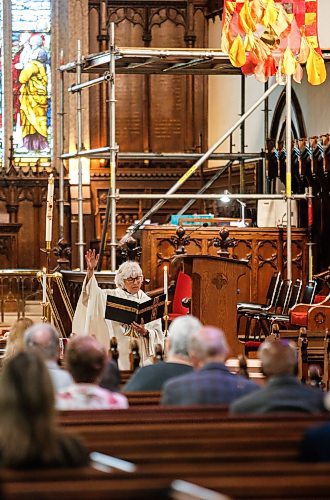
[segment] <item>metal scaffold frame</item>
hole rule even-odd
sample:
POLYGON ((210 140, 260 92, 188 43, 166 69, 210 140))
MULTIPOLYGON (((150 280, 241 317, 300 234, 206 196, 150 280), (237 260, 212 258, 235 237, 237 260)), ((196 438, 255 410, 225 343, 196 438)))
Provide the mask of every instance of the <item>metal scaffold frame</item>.
MULTIPOLYGON (((262 158, 258 153, 242 153, 232 154, 216 153, 217 148, 240 126, 244 140, 244 122, 271 94, 280 84, 276 82, 266 88, 264 93, 251 108, 244 112, 238 121, 203 154, 167 153, 119 153, 116 142, 115 117, 115 74, 201 74, 208 75, 231 74, 241 74, 237 69, 232 67, 227 56, 220 51, 203 49, 119 48, 115 46, 115 23, 109 23, 109 51, 81 57, 80 45, 78 41, 77 60, 60 66, 59 69, 61 77, 60 93, 64 92, 63 76, 64 72, 76 72, 76 84, 67 89, 72 94, 77 94, 77 151, 73 153, 66 153, 61 149, 61 161, 73 158, 78 158, 78 205, 79 209, 78 220, 78 240, 80 270, 84 268, 83 214, 81 157, 93 159, 108 159, 110 166, 110 182, 106 215, 100 251, 103 252, 106 240, 107 227, 110 218, 111 230, 111 272, 116 271, 116 204, 119 199, 153 199, 158 200, 155 204, 127 233, 120 243, 122 244, 153 214, 169 199, 196 200, 200 199, 207 200, 218 199, 223 194, 203 194, 206 190, 234 160, 242 161, 262 158), (164 195, 119 193, 116 189, 116 158, 130 160, 154 159, 159 160, 192 160, 195 162, 174 185, 164 195), (86 150, 82 149, 81 110, 81 91, 105 81, 109 84, 109 146, 86 150), (182 185, 207 159, 228 159, 228 163, 208 181, 198 193, 182 194, 174 194, 182 185), (103 76, 81 83, 81 72, 91 73, 102 72, 103 76)), ((292 195, 291 186, 291 78, 287 76, 286 83, 286 134, 287 160, 286 191, 283 195, 265 194, 241 194, 229 195, 230 199, 285 199, 287 204, 287 213, 291 214, 291 199, 310 199, 311 193, 292 195)), ((291 217, 287 219, 287 278, 292 279, 292 250, 291 217)), ((61 137, 64 137, 64 109, 61 108, 60 117, 61 137)), ((60 192, 63 192, 63 168, 60 170, 60 192)), ((64 197, 60 196, 60 214, 64 212, 64 197)), ((179 211, 180 215, 190 207, 191 200, 179 211)), ((63 94, 59 98, 62 107, 64 101, 63 94)))

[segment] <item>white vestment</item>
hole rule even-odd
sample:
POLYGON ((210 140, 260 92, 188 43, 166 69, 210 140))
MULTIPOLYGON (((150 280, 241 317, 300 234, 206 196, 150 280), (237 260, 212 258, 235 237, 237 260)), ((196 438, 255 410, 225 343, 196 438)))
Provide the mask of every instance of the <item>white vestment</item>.
MULTIPOLYGON (((110 344, 110 339, 114 336, 117 338, 119 355, 118 365, 120 370, 130 370, 129 356, 131 337, 123 335, 128 332, 129 325, 105 319, 106 300, 108 295, 110 295, 142 303, 150 299, 141 289, 137 294, 130 294, 126 291, 120 288, 114 289, 101 289, 98 284, 94 275, 87 283, 85 278, 81 294, 77 305, 72 324, 72 332, 79 335, 95 335, 99 342, 109 350, 110 344)), ((144 325, 148 332, 148 337, 142 337, 136 338, 140 349, 141 365, 150 363, 155 353, 155 345, 160 343, 163 347, 163 336, 161 320, 160 318, 144 325)))

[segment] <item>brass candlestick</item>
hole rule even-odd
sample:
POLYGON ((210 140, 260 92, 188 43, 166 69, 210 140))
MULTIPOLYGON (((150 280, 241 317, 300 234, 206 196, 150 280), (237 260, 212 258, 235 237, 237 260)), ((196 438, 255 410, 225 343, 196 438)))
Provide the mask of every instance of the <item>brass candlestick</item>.
POLYGON ((50 274, 50 267, 51 245, 51 241, 46 241, 46 247, 40 250, 46 254, 46 266, 43 271, 37 274, 37 276, 40 280, 42 285, 42 291, 45 285, 45 295, 43 292, 42 303, 41 301, 42 307, 42 322, 50 322, 51 318, 51 312, 49 300, 47 300, 47 295, 48 279, 52 277, 52 274, 50 274), (45 283, 43 282, 45 277, 45 283))
POLYGON ((165 339, 168 335, 168 322, 169 318, 168 313, 168 301, 169 300, 165 299, 164 315, 163 317, 165 325, 165 329, 164 334, 165 332, 165 339))
MULTIPOLYGON (((165 299, 164 316, 163 314, 164 326, 164 338, 166 339, 168 336, 168 323, 169 319, 168 310, 168 305, 169 303, 167 299, 165 299)), ((166 359, 166 340, 164 343, 164 359, 166 359)))

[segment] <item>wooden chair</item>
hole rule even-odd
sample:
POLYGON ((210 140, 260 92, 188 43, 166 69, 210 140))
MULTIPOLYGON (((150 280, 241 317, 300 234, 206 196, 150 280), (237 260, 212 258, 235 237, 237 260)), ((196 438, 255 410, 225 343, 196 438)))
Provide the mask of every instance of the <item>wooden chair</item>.
POLYGON ((309 367, 312 365, 318 365, 322 372, 322 382, 324 388, 328 389, 329 385, 329 349, 330 345, 329 334, 328 332, 307 331, 304 327, 299 330, 298 345, 298 376, 303 382, 307 382, 309 374, 309 367))

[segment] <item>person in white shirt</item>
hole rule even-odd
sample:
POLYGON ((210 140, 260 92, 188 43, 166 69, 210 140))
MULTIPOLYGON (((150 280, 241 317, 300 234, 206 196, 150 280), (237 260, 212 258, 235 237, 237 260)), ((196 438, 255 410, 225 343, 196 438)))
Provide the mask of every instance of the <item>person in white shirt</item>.
POLYGON ((116 289, 101 289, 98 285, 94 273, 99 256, 95 254, 95 250, 88 250, 86 254, 87 273, 82 288, 82 292, 77 305, 72 325, 73 333, 79 335, 94 335, 103 346, 108 350, 110 346, 110 338, 117 337, 119 356, 118 365, 120 370, 130 370, 129 356, 132 338, 138 342, 142 366, 151 363, 155 352, 155 346, 160 343, 163 347, 163 336, 161 318, 146 324, 139 324, 134 322, 130 325, 105 319, 105 314, 107 295, 118 297, 137 302, 145 302, 150 299, 141 289, 143 278, 142 270, 137 262, 129 261, 122 264, 117 271, 115 278, 116 289))
POLYGON ((44 360, 51 377, 55 391, 59 390, 72 384, 73 380, 68 371, 60 367, 58 363, 60 346, 59 345, 59 334, 55 328, 51 324, 45 323, 38 323, 27 329, 24 335, 24 345, 26 350, 33 350, 38 352, 44 360))

